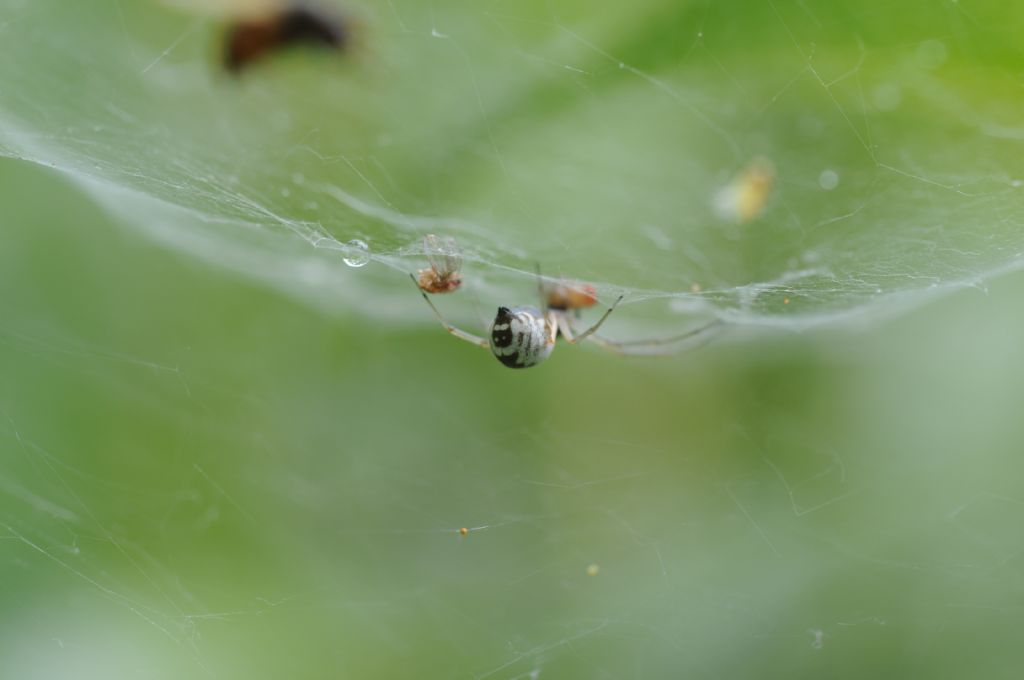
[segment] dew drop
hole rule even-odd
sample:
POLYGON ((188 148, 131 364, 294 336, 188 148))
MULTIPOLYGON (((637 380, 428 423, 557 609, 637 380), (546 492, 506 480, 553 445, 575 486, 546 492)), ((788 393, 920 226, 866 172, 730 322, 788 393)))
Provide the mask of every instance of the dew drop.
POLYGON ((363 267, 370 262, 369 247, 365 241, 358 239, 353 239, 346 244, 343 260, 348 266, 355 268, 363 267))
POLYGON ((830 169, 826 169, 821 172, 818 179, 819 186, 824 190, 830 191, 836 188, 839 183, 839 177, 838 173, 830 169))

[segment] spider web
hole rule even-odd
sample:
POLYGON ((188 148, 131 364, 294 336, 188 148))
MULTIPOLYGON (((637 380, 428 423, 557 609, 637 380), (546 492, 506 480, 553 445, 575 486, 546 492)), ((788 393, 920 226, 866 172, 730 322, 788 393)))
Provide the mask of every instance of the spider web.
MULTIPOLYGON (((383 333, 436 323, 406 276, 425 264, 420 241, 428 232, 456 236, 466 257, 466 293, 436 299, 461 326, 479 331, 494 305, 534 301, 536 271, 595 283, 603 301, 627 297, 608 325, 618 338, 676 331, 697 316, 792 330, 889 318, 958 288, 979 287, 1024 263, 1019 73, 1009 71, 1024 15, 995 2, 881 4, 788 2, 683 4, 650 0, 600 8, 585 2, 352 2, 345 7, 359 26, 358 48, 343 58, 292 54, 234 81, 215 69, 216 21, 142 3, 0 0, 0 30, 9 58, 0 61, 0 154, 57 170, 122 227, 183 256, 255 281, 330 316, 359 319, 383 333), (755 158, 769 158, 778 178, 761 217, 739 225, 716 214, 715 199, 755 158), (370 266, 348 267, 354 238, 369 243, 370 266)), ((921 469, 886 457, 884 427, 849 444, 821 433, 763 432, 743 413, 721 415, 725 432, 695 434, 707 406, 693 393, 679 406, 685 425, 661 428, 687 444, 683 455, 607 415, 586 436, 571 427, 573 397, 603 388, 595 379, 557 393, 557 416, 525 406, 481 426, 429 402, 404 433, 369 424, 396 399, 387 385, 354 398, 301 375, 341 402, 295 410, 222 387, 202 372, 71 337, 3 331, 7 356, 29 356, 94 381, 183 439, 244 441, 259 462, 185 454, 170 467, 136 437, 147 483, 126 482, 115 452, 98 467, 74 464, 73 443, 54 444, 20 401, 32 380, 13 381, 0 418, 7 467, 0 493, 24 512, 0 513, 0 543, 11 571, 46 565, 143 624, 123 646, 82 635, 97 607, 78 601, 60 614, 81 644, 78 658, 139 678, 153 631, 173 652, 148 676, 234 675, 226 658, 236 653, 269 677, 289 674, 291 659, 269 659, 262 645, 303 648, 310 630, 347 644, 334 662, 357 677, 394 672, 388 653, 417 667, 416 677, 669 677, 682 666, 711 677, 730 667, 737 647, 815 652, 842 638, 881 646, 888 630, 913 624, 840 588, 818 617, 785 616, 789 601, 813 597, 818 584, 791 561, 817 544, 855 592, 865 569, 894 574, 893 591, 924 577, 949 599, 921 606, 927 623, 950 623, 949 612, 996 606, 980 582, 1015 562, 1021 502, 1000 480, 949 482, 904 515, 894 511, 921 469), (306 577, 275 579, 232 563, 230 576, 208 577, 188 556, 216 552, 222 541, 270 571, 283 560, 308 564, 306 577), (877 527, 901 519, 927 533, 940 517, 963 534, 939 559, 900 545, 897 526, 875 542, 877 527), (299 448, 322 453, 334 408, 346 413, 346 449, 331 462, 299 448), (852 501, 860 512, 855 526, 839 533, 823 517, 852 501), (714 461, 710 453, 738 442, 752 461, 714 461), (127 505, 161 546, 122 528, 127 505), (249 424, 286 419, 297 424, 249 438, 249 424), (218 532, 228 515, 249 539, 218 532), (763 578, 772 592, 733 588, 763 578), (449 469, 476 492, 460 496, 449 469), (337 569, 355 554, 368 556, 350 569, 337 569)), ((12 641, 66 640, 36 609, 22 621, 4 623, 12 641)), ((736 407, 784 419, 771 393, 759 393, 736 407)), ((652 379, 651 404, 677 403, 680 394, 652 379)), ((262 389, 300 376, 269 368, 262 389)), ((74 668, 36 666, 41 677, 72 675, 74 668)), ((354 384, 374 384, 367 369, 350 377, 354 384)), ((652 408, 659 425, 681 416, 652 408)), ((816 415, 808 396, 795 413, 816 415)), ((718 378, 686 375, 707 388, 718 378)))
POLYGON ((665 310, 714 313, 731 321, 797 327, 856 316, 870 319, 929 299, 935 291, 975 285, 1022 262, 1020 187, 1013 74, 985 67, 1013 26, 1000 15, 954 3, 916 23, 895 41, 876 12, 830 12, 824 21, 802 3, 766 3, 755 7, 663 6, 659 3, 605 11, 597 18, 584 6, 509 7, 391 3, 353 6, 363 47, 345 62, 271 66, 236 83, 217 73, 210 59, 216 36, 214 23, 121 2, 56 4, 8 2, 5 36, 10 52, 34 60, 30 71, 15 57, 3 67, 4 98, 0 139, 4 154, 60 169, 113 212, 124 225, 179 250, 254 277, 319 307, 430 322, 399 272, 422 266, 420 238, 433 230, 457 236, 466 252, 478 299, 490 302, 529 297, 536 263, 548 274, 598 282, 604 299, 621 292, 664 318, 665 310), (752 157, 771 158, 780 177, 763 218, 738 228, 716 217, 712 198, 752 157), (353 237, 368 242, 377 267, 347 272, 341 256, 353 237))

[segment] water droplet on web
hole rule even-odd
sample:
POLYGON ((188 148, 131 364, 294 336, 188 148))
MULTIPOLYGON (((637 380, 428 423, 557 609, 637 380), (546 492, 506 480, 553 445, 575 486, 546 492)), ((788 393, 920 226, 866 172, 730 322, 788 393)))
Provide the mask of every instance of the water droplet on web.
POLYGON ((363 267, 370 262, 369 247, 367 243, 360 239, 353 239, 346 244, 343 260, 348 266, 355 268, 363 267))
POLYGON ((839 184, 839 175, 834 170, 826 169, 821 172, 818 179, 819 186, 826 191, 834 190, 839 184))

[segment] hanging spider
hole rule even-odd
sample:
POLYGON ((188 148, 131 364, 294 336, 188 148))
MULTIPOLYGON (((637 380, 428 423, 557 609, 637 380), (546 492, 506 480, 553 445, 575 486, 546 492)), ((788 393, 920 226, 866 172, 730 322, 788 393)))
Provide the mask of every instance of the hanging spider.
MULTIPOLYGON (((703 334, 719 324, 718 320, 676 336, 658 339, 617 342, 600 336, 596 333, 625 296, 620 295, 616 300, 591 327, 581 332, 575 328, 570 313, 579 307, 556 308, 549 303, 554 296, 549 290, 546 296, 542 280, 539 286, 544 309, 531 306, 499 307, 485 339, 457 328, 447 322, 425 292, 420 292, 445 330, 459 339, 489 350, 504 365, 510 368, 530 368, 550 357, 559 335, 572 345, 589 340, 610 350, 623 354, 670 354, 676 350, 666 346, 703 334)), ((589 295, 595 300, 581 306, 593 306, 597 296, 589 295)), ((415 276, 411 276, 418 286, 415 276)))
POLYGON ((423 240, 423 248, 428 260, 430 268, 418 270, 417 284, 421 291, 434 294, 441 294, 453 292, 459 288, 462 282, 461 275, 462 256, 454 237, 440 238, 432 234, 427 234, 423 240))

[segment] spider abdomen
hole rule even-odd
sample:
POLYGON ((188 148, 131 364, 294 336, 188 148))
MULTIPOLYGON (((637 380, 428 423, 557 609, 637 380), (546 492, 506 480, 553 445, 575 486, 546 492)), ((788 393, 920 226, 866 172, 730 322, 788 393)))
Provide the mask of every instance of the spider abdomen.
POLYGON ((490 348, 497 359, 506 366, 512 368, 524 368, 531 367, 545 360, 552 352, 556 336, 542 313, 534 307, 522 306, 513 308, 500 307, 491 327, 489 335, 490 348))

